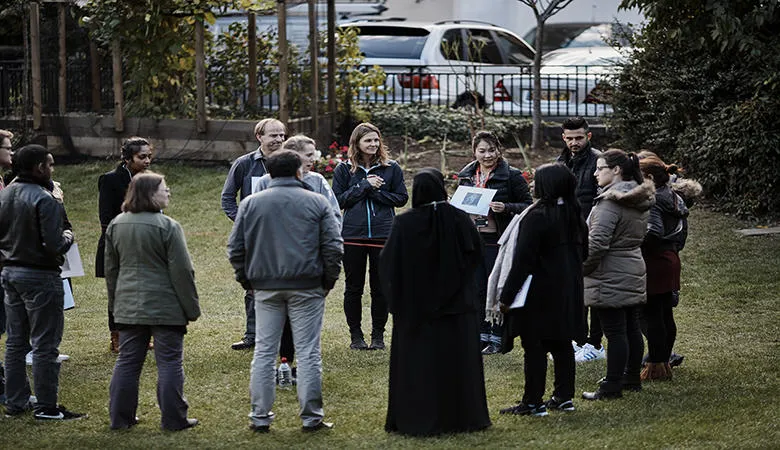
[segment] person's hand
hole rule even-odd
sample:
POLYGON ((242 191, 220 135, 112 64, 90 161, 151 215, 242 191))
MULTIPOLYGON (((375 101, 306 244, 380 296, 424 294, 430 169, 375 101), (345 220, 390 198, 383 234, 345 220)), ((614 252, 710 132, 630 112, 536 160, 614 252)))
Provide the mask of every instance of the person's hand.
POLYGON ((383 179, 379 176, 375 175, 368 175, 366 179, 369 183, 374 189, 378 189, 385 183, 383 179))
POLYGON ((509 308, 506 304, 499 302, 499 311, 500 309, 501 313, 506 314, 508 313, 510 309, 509 308))
POLYGON ((64 238, 71 240, 73 240, 74 236, 73 232, 70 230, 64 230, 62 235, 63 235, 64 238))
POLYGON ((502 202, 490 202, 489 205, 492 211, 496 213, 501 213, 505 211, 505 204, 502 202))

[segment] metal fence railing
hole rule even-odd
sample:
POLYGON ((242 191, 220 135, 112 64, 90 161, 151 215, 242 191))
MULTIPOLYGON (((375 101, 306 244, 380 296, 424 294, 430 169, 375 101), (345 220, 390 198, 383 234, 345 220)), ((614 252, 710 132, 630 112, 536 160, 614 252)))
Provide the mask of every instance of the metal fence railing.
MULTIPOLYGON (((533 78, 528 67, 513 69, 492 70, 483 66, 416 67, 384 67, 387 75, 383 85, 369 88, 360 88, 352 101, 358 103, 402 104, 415 103, 454 107, 478 105, 494 114, 510 116, 531 117, 533 112, 533 78)), ((546 117, 559 117, 579 115, 589 118, 611 114, 612 68, 604 66, 548 66, 543 68, 541 97, 542 115, 546 117)), ((110 65, 102 64, 100 72, 100 111, 94 111, 92 107, 92 82, 88 61, 73 61, 67 65, 67 112, 110 112, 113 108, 113 96, 110 65)), ((22 107, 23 62, 18 61, 0 61, 0 116, 9 116, 20 112, 22 107)), ((209 76, 207 101, 215 113, 219 109, 241 111, 248 110, 248 92, 246 88, 221 89, 219 76, 209 76)), ((309 79, 304 70, 296 70, 289 82, 289 94, 292 117, 308 115, 310 101, 309 79)), ((54 62, 43 62, 42 67, 42 100, 44 113, 52 114, 58 111, 58 65, 54 62)), ((279 99, 278 92, 274 87, 278 84, 278 74, 258 73, 258 101, 251 109, 255 111, 277 111, 279 99)), ((338 78, 343 82, 345 73, 338 78)))

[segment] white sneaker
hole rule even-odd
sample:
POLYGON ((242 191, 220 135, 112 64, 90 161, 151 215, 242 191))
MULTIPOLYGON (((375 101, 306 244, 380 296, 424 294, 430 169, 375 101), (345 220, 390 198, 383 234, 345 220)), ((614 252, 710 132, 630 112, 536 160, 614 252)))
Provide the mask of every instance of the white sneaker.
POLYGON ((593 361, 602 359, 606 359, 606 353, 604 348, 597 349, 592 345, 590 343, 586 343, 575 355, 575 360, 577 363, 593 361))
POLYGON ((573 350, 575 354, 580 351, 582 347, 579 346, 576 341, 572 340, 572 344, 573 350))
MULTIPOLYGON (((33 363, 33 358, 32 351, 31 351, 27 353, 25 357, 25 361, 26 365, 31 366, 33 363)), ((57 360, 58 363, 69 360, 70 359, 69 355, 65 354, 59 354, 57 360)))

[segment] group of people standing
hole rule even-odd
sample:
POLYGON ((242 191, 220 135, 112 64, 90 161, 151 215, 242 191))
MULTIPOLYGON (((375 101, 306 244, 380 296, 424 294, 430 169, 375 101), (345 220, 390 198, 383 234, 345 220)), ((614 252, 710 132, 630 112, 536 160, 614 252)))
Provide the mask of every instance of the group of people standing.
MULTIPOLYGON (((641 390, 641 381, 671 379, 670 360, 676 333, 672 309, 678 300, 681 250, 687 235, 687 208, 701 189, 689 184, 688 195, 682 197, 670 187, 677 166, 668 166, 655 154, 592 149, 588 124, 581 117, 563 122, 565 148, 558 162, 539 167, 534 174, 533 198, 527 180, 503 158, 499 140, 491 132, 479 131, 472 139, 473 160, 458 173, 458 184, 496 190, 487 215, 470 215, 450 205, 442 173, 434 169, 423 169, 413 177, 411 210, 396 216, 395 209, 405 206, 409 198, 402 168, 391 159, 379 128, 369 123, 359 124, 351 133, 346 161, 335 167, 332 186, 312 168, 317 157, 315 141, 303 135, 288 137, 285 125, 274 119, 261 120, 253 130, 260 147, 233 162, 221 193, 222 210, 234 222, 227 246, 228 258, 244 291, 246 325, 242 339, 230 345, 235 350, 254 349, 250 380, 251 397, 250 430, 267 433, 274 419, 276 355, 293 363, 304 432, 332 428, 324 419, 320 338, 326 298, 344 266, 345 284, 343 303, 351 350, 384 350, 388 314, 393 314, 386 431, 414 435, 429 435, 485 429, 491 425, 487 407, 482 356, 512 351, 515 336, 521 338, 525 364, 525 391, 521 401, 500 413, 543 416, 550 410, 574 411, 575 362, 597 359, 606 353, 607 372, 594 391, 581 394, 587 400, 620 397, 624 390, 641 390), (371 332, 368 344, 362 328, 362 300, 367 264, 371 299, 371 332), (555 367, 554 391, 544 400, 548 354, 555 367), (531 279, 524 307, 511 306, 526 279, 531 279), (649 354, 643 366, 643 330, 648 340, 649 354), (601 347, 602 331, 608 342, 607 352, 601 347)), ((149 171, 153 149, 147 140, 135 137, 124 141, 119 167, 99 178, 100 235, 95 274, 106 278, 111 350, 119 353, 110 384, 110 420, 114 430, 135 426, 140 374, 153 337, 158 371, 157 392, 163 430, 182 430, 199 424, 187 415, 188 405, 183 393, 183 339, 189 323, 201 316, 194 274, 181 225, 163 213, 171 198, 164 177, 149 171)), ((64 208, 58 203, 46 207, 57 215, 44 224, 25 223, 45 238, 35 262, 17 262, 13 232, 0 235, 7 312, 27 270, 59 274, 59 261, 74 237, 63 228, 64 208), (50 267, 36 267, 45 258, 50 267)), ((41 146, 19 150, 20 177, 0 193, 0 225, 11 230, 24 188, 50 184, 52 158, 41 146)), ((82 416, 59 407, 36 375, 36 414, 68 419, 82 416)), ((9 324, 8 366, 18 378, 18 355, 39 328, 31 327, 11 337, 9 324)), ((24 412, 29 388, 9 374, 8 412, 24 412)), ((34 348, 34 367, 47 375, 61 335, 61 326, 50 347, 34 348)), ((23 211, 31 211, 47 196, 38 190, 23 211)), ((39 318, 28 317, 21 322, 31 324, 39 318)))

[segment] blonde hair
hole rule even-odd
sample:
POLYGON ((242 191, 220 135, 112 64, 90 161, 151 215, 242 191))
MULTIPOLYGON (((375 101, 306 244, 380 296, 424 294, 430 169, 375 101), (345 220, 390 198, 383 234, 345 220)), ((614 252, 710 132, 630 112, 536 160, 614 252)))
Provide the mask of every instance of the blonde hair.
POLYGON ((276 123, 282 126, 286 134, 288 130, 284 123, 276 119, 272 118, 261 119, 254 127, 254 132, 255 136, 263 135, 267 126, 272 123, 276 123))
POLYGON ((373 165, 378 164, 384 166, 388 165, 388 150, 383 140, 380 130, 375 125, 365 122, 356 126, 350 137, 348 152, 348 158, 352 166, 350 170, 353 174, 357 169, 360 164, 360 155, 359 142, 364 136, 372 132, 377 133, 380 143, 378 150, 370 162, 373 165))
POLYGON ((315 141, 311 138, 302 134, 289 137, 282 145, 281 149, 295 151, 299 153, 302 153, 307 145, 311 145, 316 147, 315 141))

